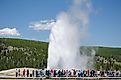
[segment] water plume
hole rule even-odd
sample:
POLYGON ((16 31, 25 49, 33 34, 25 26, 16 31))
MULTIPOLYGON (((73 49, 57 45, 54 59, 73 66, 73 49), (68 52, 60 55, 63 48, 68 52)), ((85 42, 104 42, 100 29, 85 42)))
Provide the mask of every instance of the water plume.
POLYGON ((91 68, 87 65, 92 65, 89 60, 94 58, 90 56, 94 56, 95 55, 91 55, 92 53, 95 54, 95 52, 93 49, 92 52, 90 54, 90 55, 85 54, 85 52, 80 52, 80 46, 81 40, 85 38, 87 36, 88 22, 89 15, 91 7, 90 1, 88 0, 74 0, 73 4, 72 5, 69 10, 68 10, 57 15, 55 24, 52 27, 50 35, 50 38, 48 52, 48 56, 47 69, 70 69, 74 68, 79 69, 84 69, 91 68))

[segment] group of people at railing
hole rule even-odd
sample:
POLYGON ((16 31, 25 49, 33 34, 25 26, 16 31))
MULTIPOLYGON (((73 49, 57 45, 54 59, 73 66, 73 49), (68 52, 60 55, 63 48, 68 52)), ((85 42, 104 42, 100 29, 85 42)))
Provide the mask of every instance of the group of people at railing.
POLYGON ((31 70, 27 69, 19 70, 21 69, 16 69, 16 77, 121 77, 121 71, 103 71, 89 70, 73 69, 69 70, 65 69, 56 69, 46 70, 48 69, 44 70, 31 70))

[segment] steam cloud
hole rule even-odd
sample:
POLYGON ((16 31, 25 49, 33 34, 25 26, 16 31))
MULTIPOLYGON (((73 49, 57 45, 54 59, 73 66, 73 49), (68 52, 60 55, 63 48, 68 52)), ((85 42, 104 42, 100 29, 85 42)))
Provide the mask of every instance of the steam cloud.
POLYGON ((74 1, 72 5, 69 10, 65 12, 61 12, 61 13, 57 15, 56 20, 48 20, 36 22, 32 22, 30 26, 29 27, 34 29, 37 30, 51 30, 50 37, 50 39, 48 51, 48 56, 47 69, 54 69, 52 68, 61 69, 70 69, 74 68, 79 69, 89 69, 93 68, 93 61, 95 53, 95 50, 93 49, 89 49, 85 47, 80 49, 81 40, 87 37, 87 33, 88 25, 89 16, 91 9, 91 4, 89 0, 74 0, 74 1))
POLYGON ((82 50, 80 54, 80 43, 82 39, 83 39, 87 36, 88 22, 89 14, 91 9, 91 5, 89 0, 74 0, 73 4, 68 11, 64 12, 62 12, 57 16, 57 20, 56 21, 52 27, 50 35, 50 39, 48 51, 48 61, 47 68, 50 69, 56 68, 57 69, 73 69, 71 68, 81 69, 79 68, 84 69, 91 68, 92 66, 93 56, 95 55, 95 51, 93 50, 92 49, 90 53, 86 53, 82 50))

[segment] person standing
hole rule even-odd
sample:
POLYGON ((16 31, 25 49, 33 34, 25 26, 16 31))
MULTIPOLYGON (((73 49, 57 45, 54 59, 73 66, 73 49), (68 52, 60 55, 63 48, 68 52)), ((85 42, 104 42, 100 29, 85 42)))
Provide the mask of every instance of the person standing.
POLYGON ((25 78, 25 68, 23 71, 23 75, 25 78))
POLYGON ((18 70, 16 68, 16 77, 18 77, 18 70))
POLYGON ((27 77, 29 77, 29 70, 27 68, 27 77))

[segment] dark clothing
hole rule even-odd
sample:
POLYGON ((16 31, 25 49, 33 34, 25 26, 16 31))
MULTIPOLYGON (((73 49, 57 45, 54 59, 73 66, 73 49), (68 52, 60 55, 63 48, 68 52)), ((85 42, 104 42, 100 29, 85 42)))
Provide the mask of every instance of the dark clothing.
POLYGON ((25 78, 25 68, 23 71, 23 75, 25 78))
POLYGON ((29 77, 29 70, 27 68, 27 77, 29 77))

